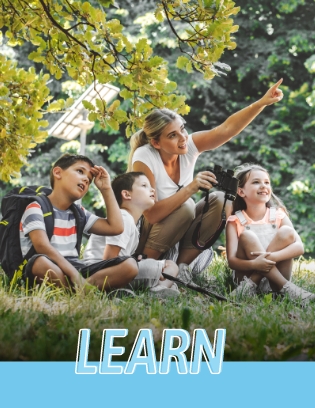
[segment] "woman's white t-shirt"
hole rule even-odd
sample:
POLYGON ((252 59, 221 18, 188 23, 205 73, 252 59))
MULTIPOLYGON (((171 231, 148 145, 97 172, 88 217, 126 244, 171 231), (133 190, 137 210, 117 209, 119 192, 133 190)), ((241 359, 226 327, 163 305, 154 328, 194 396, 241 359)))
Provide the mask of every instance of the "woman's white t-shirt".
POLYGON ((188 153, 179 156, 180 164, 180 177, 179 184, 176 184, 169 176, 166 171, 158 150, 153 147, 149 143, 136 149, 132 159, 132 164, 138 161, 144 163, 152 172, 155 179, 157 196, 159 201, 175 194, 180 187, 184 187, 193 181, 194 168, 197 159, 200 154, 192 139, 192 135, 188 135, 188 153))

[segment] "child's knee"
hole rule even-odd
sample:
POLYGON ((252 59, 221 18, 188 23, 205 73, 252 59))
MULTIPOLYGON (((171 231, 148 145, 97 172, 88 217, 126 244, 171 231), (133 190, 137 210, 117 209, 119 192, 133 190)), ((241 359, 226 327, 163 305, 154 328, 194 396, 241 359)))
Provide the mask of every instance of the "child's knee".
POLYGON ((247 243, 251 242, 255 240, 255 241, 257 240, 257 236, 253 231, 245 229, 240 235, 239 240, 240 243, 247 243))
POLYGON ((46 278, 48 281, 59 284, 64 285, 66 284, 65 276, 62 270, 55 264, 49 259, 45 256, 38 256, 32 265, 31 272, 35 280, 37 279, 37 283, 46 278))
POLYGON ((138 274, 138 267, 137 263, 134 258, 130 258, 123 262, 124 268, 124 272, 125 276, 129 278, 131 282, 138 274))
POLYGON ((31 271, 33 275, 38 276, 43 276, 49 271, 50 273, 54 272, 55 276, 58 277, 63 277, 63 273, 58 266, 45 256, 38 256, 34 262, 31 271))
POLYGON ((165 266, 163 270, 163 272, 164 272, 174 277, 176 277, 178 275, 178 271, 179 271, 178 267, 176 263, 170 260, 166 260, 165 262, 165 266))
POLYGON ((280 240, 288 244, 295 242, 295 231, 292 227, 285 225, 281 227, 280 227, 277 232, 277 240, 280 240))

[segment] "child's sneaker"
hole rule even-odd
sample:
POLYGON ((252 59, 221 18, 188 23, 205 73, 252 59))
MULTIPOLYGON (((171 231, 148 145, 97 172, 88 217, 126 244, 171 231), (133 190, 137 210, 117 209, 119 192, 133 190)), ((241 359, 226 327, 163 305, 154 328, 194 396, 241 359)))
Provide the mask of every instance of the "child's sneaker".
POLYGON ((257 293, 262 294, 267 294, 272 293, 272 289, 269 283, 269 281, 265 276, 260 282, 257 289, 257 293))
POLYGON ((280 291, 281 296, 282 295, 287 295, 289 299, 299 301, 302 306, 305 306, 308 302, 313 301, 315 300, 315 294, 307 291, 299 287, 293 283, 289 281, 283 286, 283 287, 280 291))
POLYGON ((111 299, 118 298, 120 299, 124 297, 133 297, 131 298, 137 297, 137 296, 134 291, 127 288, 118 288, 107 293, 108 298, 111 299))
POLYGON ((230 293, 230 297, 233 298, 238 298, 236 299, 243 298, 252 297, 256 295, 257 287, 257 285, 250 279, 245 276, 241 282, 237 287, 237 288, 230 293))
POLYGON ((185 285, 190 284, 192 281, 192 273, 190 270, 188 265, 184 263, 181 263, 178 265, 179 269, 179 274, 178 272, 177 278, 181 280, 185 285))
POLYGON ((157 286, 150 288, 150 295, 153 295, 160 298, 178 297, 180 294, 180 293, 176 284, 174 282, 170 288, 169 288, 163 285, 159 284, 157 286))

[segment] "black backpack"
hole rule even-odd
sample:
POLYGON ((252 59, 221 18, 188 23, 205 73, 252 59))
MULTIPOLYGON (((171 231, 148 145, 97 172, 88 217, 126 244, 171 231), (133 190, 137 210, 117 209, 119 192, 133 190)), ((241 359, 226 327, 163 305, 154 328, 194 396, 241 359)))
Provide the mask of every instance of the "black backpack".
MULTIPOLYGON (((49 188, 41 186, 29 186, 27 187, 17 187, 10 191, 3 199, 1 205, 1 210, 3 218, 0 222, 0 260, 1 266, 11 281, 14 277, 14 281, 22 277, 22 272, 25 265, 28 261, 36 252, 32 245, 27 254, 23 257, 21 250, 19 228, 21 219, 26 207, 33 201, 37 201, 41 206, 44 216, 45 226, 49 241, 53 235, 54 225, 54 217, 52 205, 47 196, 53 191, 49 188)), ((81 243, 85 221, 85 214, 81 207, 73 203, 70 208, 73 212, 76 220, 77 232, 77 240, 76 249, 80 255, 81 243)))

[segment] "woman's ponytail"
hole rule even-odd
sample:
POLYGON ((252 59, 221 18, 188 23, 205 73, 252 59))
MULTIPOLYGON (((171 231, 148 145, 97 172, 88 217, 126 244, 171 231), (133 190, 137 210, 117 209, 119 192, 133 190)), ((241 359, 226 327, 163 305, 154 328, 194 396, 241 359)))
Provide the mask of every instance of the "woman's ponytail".
POLYGON ((127 172, 133 171, 132 170, 132 161, 133 155, 136 149, 148 143, 150 143, 149 142, 143 129, 140 129, 140 130, 132 135, 130 139, 130 151, 129 155, 127 172))

